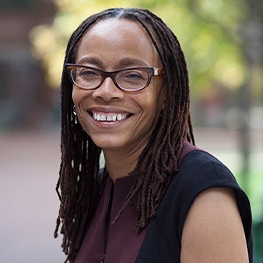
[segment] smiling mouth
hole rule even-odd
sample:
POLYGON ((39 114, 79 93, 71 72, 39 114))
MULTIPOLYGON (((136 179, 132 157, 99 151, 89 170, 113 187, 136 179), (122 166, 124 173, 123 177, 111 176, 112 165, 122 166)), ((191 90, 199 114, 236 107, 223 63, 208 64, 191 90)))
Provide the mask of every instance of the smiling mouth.
POLYGON ((101 122, 112 122, 121 121, 131 116, 131 114, 119 114, 121 113, 117 114, 100 114, 95 112, 91 112, 91 114, 90 114, 93 118, 95 120, 101 122))

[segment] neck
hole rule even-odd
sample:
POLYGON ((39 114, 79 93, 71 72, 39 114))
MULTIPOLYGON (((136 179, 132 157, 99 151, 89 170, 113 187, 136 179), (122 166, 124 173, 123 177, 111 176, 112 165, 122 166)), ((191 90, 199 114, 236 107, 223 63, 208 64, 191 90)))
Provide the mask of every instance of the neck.
POLYGON ((128 176, 130 172, 132 172, 135 168, 139 157, 142 151, 143 150, 132 153, 131 152, 127 153, 111 151, 104 150, 103 152, 104 154, 107 170, 111 179, 112 179, 114 183, 116 179, 128 176))

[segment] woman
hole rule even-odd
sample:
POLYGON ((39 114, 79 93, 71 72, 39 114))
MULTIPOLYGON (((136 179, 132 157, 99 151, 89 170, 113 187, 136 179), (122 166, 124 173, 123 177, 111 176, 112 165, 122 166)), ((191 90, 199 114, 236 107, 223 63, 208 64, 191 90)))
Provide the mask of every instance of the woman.
POLYGON ((177 39, 168 27, 156 16, 147 10, 115 8, 103 11, 86 19, 71 36, 67 48, 61 86, 62 104, 62 131, 61 142, 62 158, 60 174, 57 189, 61 202, 55 235, 56 237, 61 222, 64 237, 62 246, 69 262, 147 263, 152 262, 210 263, 223 262, 239 263, 252 262, 251 215, 249 201, 229 170, 213 156, 195 147, 189 110, 189 96, 188 75, 184 56, 177 39), (101 151, 105 159, 105 167, 101 169, 99 165, 101 151))

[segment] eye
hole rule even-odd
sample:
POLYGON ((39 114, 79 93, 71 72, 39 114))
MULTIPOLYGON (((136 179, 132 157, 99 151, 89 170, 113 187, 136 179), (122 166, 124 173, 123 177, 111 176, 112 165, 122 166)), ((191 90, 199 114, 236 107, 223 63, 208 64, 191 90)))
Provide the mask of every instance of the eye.
POLYGON ((132 70, 134 71, 128 70, 130 71, 126 71, 122 72, 121 77, 124 81, 139 82, 145 80, 147 76, 145 76, 145 73, 140 71, 138 71, 132 70))
POLYGON ((77 73, 81 78, 85 79, 89 79, 100 78, 100 74, 95 70, 88 68, 79 68, 78 73, 77 73))

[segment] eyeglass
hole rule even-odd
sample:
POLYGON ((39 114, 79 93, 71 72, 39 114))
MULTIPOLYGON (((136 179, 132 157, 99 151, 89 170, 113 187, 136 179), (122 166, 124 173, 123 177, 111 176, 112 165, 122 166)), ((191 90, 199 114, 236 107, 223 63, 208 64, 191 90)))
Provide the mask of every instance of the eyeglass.
POLYGON ((110 77, 114 83, 119 89, 127 91, 138 91, 143 89, 147 87, 150 83, 153 76, 159 76, 164 75, 164 70, 160 68, 141 67, 127 68, 119 70, 109 72, 95 68, 83 65, 77 64, 70 64, 66 63, 66 68, 68 71, 74 84, 80 88, 90 90, 95 89, 101 86, 105 79, 105 78, 110 77))

